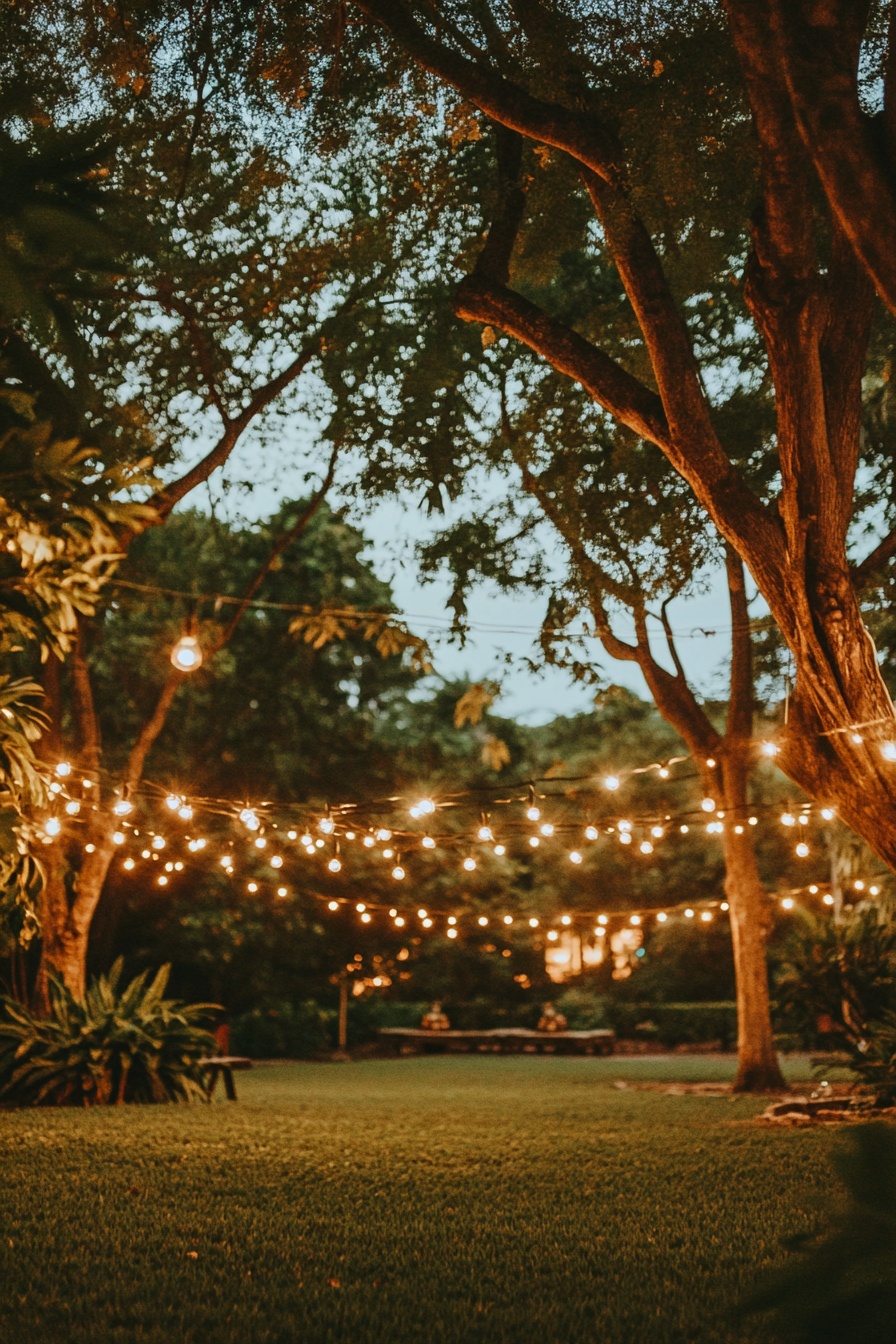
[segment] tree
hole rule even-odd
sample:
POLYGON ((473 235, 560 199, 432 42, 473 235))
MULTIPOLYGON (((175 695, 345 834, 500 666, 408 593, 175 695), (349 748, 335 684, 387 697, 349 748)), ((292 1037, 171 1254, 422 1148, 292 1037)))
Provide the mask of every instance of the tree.
MULTIPOLYGON (((830 75, 817 97, 794 115, 795 63, 783 82, 779 65, 786 41, 766 6, 729 5, 729 29, 714 6, 518 5, 504 12, 491 5, 430 6, 361 0, 355 7, 388 35, 388 44, 372 43, 376 62, 403 61, 457 92, 485 138, 489 122, 500 128, 490 228, 482 250, 457 291, 456 310, 463 319, 505 332, 583 386, 609 417, 660 449, 757 583, 792 653, 796 678, 788 725, 779 735, 780 764, 808 792, 829 802, 890 863, 896 861, 895 783, 880 746, 889 741, 892 707, 860 610, 861 591, 889 551, 886 543, 852 571, 849 550, 856 473, 861 451, 861 388, 873 311, 872 283, 838 215, 818 192, 804 135, 824 124, 819 110, 833 87, 870 155, 871 123, 860 107, 860 52, 862 75, 884 59, 885 49, 864 5, 829 9, 825 27, 809 29, 824 7, 796 6, 787 24, 787 53, 808 48, 830 75), (727 441, 701 366, 712 368, 714 351, 701 349, 692 315, 703 293, 715 294, 741 268, 745 313, 760 337, 767 379, 775 392, 775 437, 756 438, 752 451, 774 453, 766 495, 758 490, 727 441), (611 263, 629 306, 628 341, 619 342, 596 297, 576 322, 551 309, 548 294, 534 286, 524 266, 532 226, 526 203, 542 172, 550 174, 554 218, 566 225, 580 222, 585 201, 593 212, 589 243, 611 263), (736 173, 753 202, 731 187, 736 173)), ((444 128, 445 104, 425 98, 433 83, 408 77, 407 94, 431 146, 444 128)), ((365 52, 376 29, 362 26, 344 40, 375 101, 381 83, 365 52)), ((829 133, 813 160, 838 159, 844 141, 829 133)), ((543 268, 557 263, 541 249, 543 268)))

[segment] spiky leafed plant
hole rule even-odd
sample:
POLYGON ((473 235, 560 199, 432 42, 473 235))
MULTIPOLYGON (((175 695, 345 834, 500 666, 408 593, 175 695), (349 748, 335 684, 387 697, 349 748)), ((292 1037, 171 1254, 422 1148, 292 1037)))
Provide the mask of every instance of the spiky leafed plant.
POLYGON ((49 1015, 39 1016, 11 999, 3 1000, 4 1015, 0 1020, 0 1100, 16 1105, 98 1105, 189 1100, 204 1095, 200 1060, 213 1051, 213 1038, 202 1026, 217 1006, 209 1004, 186 1005, 164 997, 171 967, 162 966, 151 980, 147 971, 120 989, 123 964, 120 958, 108 973, 92 982, 83 1000, 74 997, 58 979, 51 982, 49 1015))

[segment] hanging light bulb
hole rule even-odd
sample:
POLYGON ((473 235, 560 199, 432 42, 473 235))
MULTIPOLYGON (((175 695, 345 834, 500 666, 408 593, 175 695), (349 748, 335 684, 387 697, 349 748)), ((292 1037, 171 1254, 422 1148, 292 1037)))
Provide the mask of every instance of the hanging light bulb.
POLYGON ((540 819, 541 813, 540 809, 534 804, 528 807, 526 814, 527 818, 532 821, 536 821, 540 819))
POLYGON ((202 665, 203 655, 199 642, 195 635, 184 633, 177 641, 172 648, 170 658, 172 665, 179 671, 183 673, 189 673, 198 669, 202 665))
POLYGON ((473 871, 476 867, 476 861, 471 857, 466 857, 463 862, 463 868, 467 871, 473 871))
POLYGON ((112 810, 114 815, 123 817, 133 811, 133 805, 127 798, 120 798, 114 805, 112 810))

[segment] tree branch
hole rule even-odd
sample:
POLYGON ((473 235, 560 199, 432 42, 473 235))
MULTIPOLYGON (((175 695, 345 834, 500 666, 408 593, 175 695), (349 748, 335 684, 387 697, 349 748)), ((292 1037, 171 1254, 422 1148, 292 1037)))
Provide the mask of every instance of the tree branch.
POLYGON ((730 546, 725 547, 726 570, 731 618, 731 663, 729 685, 729 700, 726 736, 729 742, 743 749, 752 738, 753 716, 753 674, 752 647, 744 568, 740 559, 730 546))
POLYGON ((405 5, 396 0, 353 0, 357 7, 390 33, 396 40, 422 67, 454 87, 486 114, 509 128, 539 142, 564 150, 602 177, 616 176, 619 153, 615 141, 594 118, 533 96, 517 84, 430 36, 413 18, 405 5))
POLYGON ((892 163, 887 160, 884 136, 879 136, 872 120, 863 113, 858 94, 858 58, 869 9, 868 0, 770 0, 797 122, 833 212, 873 280, 878 292, 891 311, 896 311, 896 187, 892 163))
POLYGON ((92 690, 85 646, 84 622, 79 619, 72 655, 72 678, 74 714, 80 740, 82 758, 86 771, 95 778, 99 775, 101 760, 101 733, 92 690))
POLYGON ((333 448, 323 481, 294 525, 280 537, 246 589, 240 602, 221 636, 211 647, 208 656, 212 657, 229 642, 251 601, 278 558, 288 547, 304 533, 324 502, 333 482, 339 450, 338 445, 333 448))

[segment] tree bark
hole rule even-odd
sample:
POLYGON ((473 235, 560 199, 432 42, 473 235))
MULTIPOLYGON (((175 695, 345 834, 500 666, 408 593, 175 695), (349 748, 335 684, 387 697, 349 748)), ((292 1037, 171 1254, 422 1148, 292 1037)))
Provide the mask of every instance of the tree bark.
POLYGON ((785 1086, 773 1040, 767 962, 767 939, 769 924, 768 899, 760 878, 749 827, 736 819, 744 817, 747 807, 747 778, 748 762, 743 753, 729 748, 722 757, 722 773, 726 819, 722 839, 725 867, 725 892, 728 903, 735 969, 738 1033, 738 1068, 734 1089, 741 1092, 782 1091, 785 1086))

